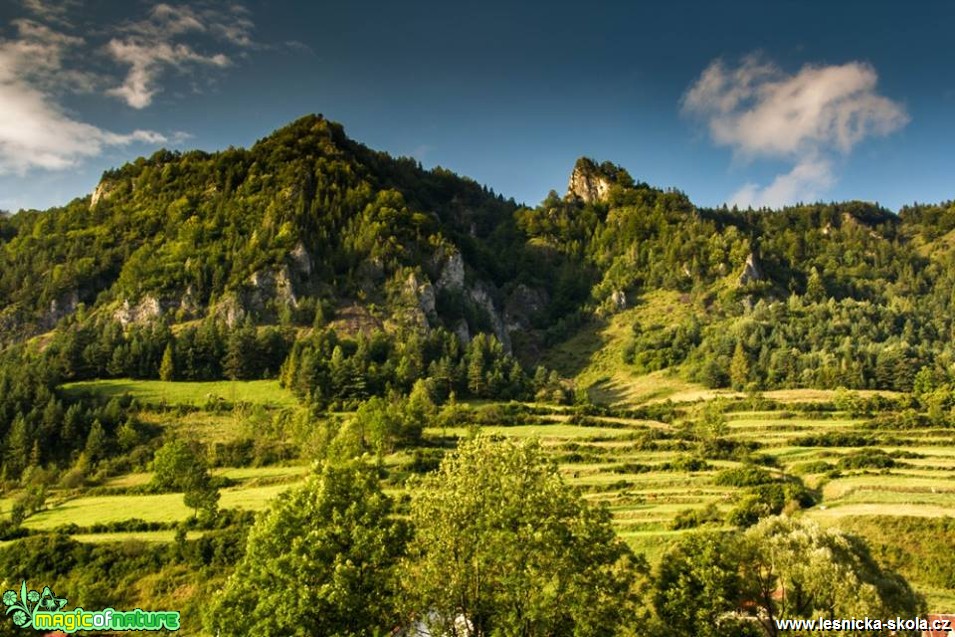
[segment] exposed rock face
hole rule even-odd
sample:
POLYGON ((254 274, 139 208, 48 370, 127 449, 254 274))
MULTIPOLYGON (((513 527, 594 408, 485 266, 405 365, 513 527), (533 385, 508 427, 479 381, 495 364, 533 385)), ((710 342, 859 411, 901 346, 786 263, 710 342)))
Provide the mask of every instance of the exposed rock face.
POLYGON ((744 266, 744 269, 738 280, 739 285, 745 285, 754 281, 758 281, 763 279, 763 275, 759 266, 757 258, 754 253, 750 253, 748 256, 744 266))
POLYGON ((93 208, 101 201, 106 199, 110 196, 112 188, 106 181, 101 181, 94 190, 91 196, 91 202, 90 207, 93 208))
POLYGON ((403 312, 407 318, 407 322, 425 331, 437 320, 435 289, 427 277, 420 277, 417 273, 411 272, 405 282, 403 292, 403 304, 407 309, 403 312))
POLYGON ((426 277, 422 282, 417 275, 412 272, 409 276, 406 282, 406 290, 415 300, 418 308, 430 319, 436 317, 436 298, 434 288, 431 283, 426 277))
POLYGON ((465 273, 463 257, 459 252, 456 251, 448 256, 436 285, 439 290, 459 290, 464 287, 465 277, 465 273))
POLYGON ((289 255, 289 259, 293 268, 297 273, 307 277, 311 275, 312 271, 312 260, 308 252, 303 244, 299 243, 289 255))
POLYGON ((531 288, 523 284, 519 284, 510 295, 505 303, 504 316, 505 329, 509 332, 527 330, 531 329, 533 317, 543 311, 548 303, 546 292, 531 288))
POLYGON ((466 320, 462 318, 456 324, 453 331, 460 342, 465 345, 469 343, 471 339, 469 328, 466 320))
POLYGON ((124 300, 123 305, 113 313, 113 318, 119 322, 125 327, 131 324, 143 324, 162 316, 163 308, 158 298, 147 295, 142 298, 139 303, 132 305, 128 299, 124 300))
POLYGON ((585 203, 591 203, 595 201, 604 201, 609 194, 611 183, 609 179, 599 174, 596 166, 589 160, 581 160, 577 162, 569 180, 567 197, 579 199, 585 203))
MULTIPOLYGON (((482 281, 478 281, 471 285, 465 285, 465 267, 462 255, 455 250, 445 258, 438 280, 434 286, 435 290, 463 291, 467 301, 485 312, 491 324, 492 329, 495 335, 508 352, 511 348, 511 340, 502 314, 495 305, 491 287, 482 281)), ((467 343, 470 339, 470 331, 466 322, 462 331, 460 323, 453 329, 463 343, 467 343)))
POLYGON ((507 351, 511 351, 511 343, 509 334, 499 313, 495 307, 489 290, 483 282, 478 282, 474 287, 468 290, 468 296, 476 305, 485 311, 489 318, 495 335, 507 351))
POLYGON ((579 200, 588 203, 604 201, 608 198, 612 186, 616 184, 629 187, 634 185, 633 179, 624 169, 609 162, 599 164, 588 158, 579 158, 576 163, 570 177, 566 198, 579 200))
POLYGON ((614 290, 610 297, 613 308, 618 311, 626 309, 627 305, 627 300, 626 293, 622 290, 614 290))
POLYGON ((235 296, 230 294, 217 303, 212 309, 210 313, 225 322, 230 328, 235 326, 243 320, 246 315, 246 311, 235 296))
POLYGON ((74 312, 79 304, 79 296, 77 290, 72 290, 62 294, 58 297, 50 302, 50 306, 48 311, 42 319, 40 325, 42 329, 50 329, 54 327, 58 321, 74 312))
POLYGON ((179 303, 179 308, 186 316, 197 316, 200 311, 198 300, 197 300, 193 286, 190 283, 187 287, 179 303))
POLYGON ((260 311, 266 308, 269 300, 276 299, 286 305, 297 307, 297 299, 292 286, 290 274, 288 266, 282 266, 281 268, 269 270, 263 270, 253 273, 248 280, 250 288, 247 301, 250 307, 260 311))

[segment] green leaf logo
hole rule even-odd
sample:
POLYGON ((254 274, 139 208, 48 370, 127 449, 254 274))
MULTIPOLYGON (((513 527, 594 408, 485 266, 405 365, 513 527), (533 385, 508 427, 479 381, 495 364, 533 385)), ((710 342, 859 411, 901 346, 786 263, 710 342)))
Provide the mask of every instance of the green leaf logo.
POLYGON ((36 612, 41 611, 51 612, 61 610, 67 603, 67 598, 58 598, 49 586, 44 587, 42 592, 28 589, 25 581, 23 581, 20 588, 19 594, 13 590, 8 590, 3 593, 2 598, 3 603, 6 607, 6 614, 11 615, 15 625, 24 628, 32 626, 36 612))

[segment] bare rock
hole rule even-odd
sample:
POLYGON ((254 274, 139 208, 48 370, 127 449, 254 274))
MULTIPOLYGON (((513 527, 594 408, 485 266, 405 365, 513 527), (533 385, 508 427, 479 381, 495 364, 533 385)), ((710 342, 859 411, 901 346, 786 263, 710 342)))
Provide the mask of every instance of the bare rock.
POLYGON ((299 242, 293 251, 289 255, 289 259, 293 268, 296 273, 306 277, 310 276, 312 272, 312 259, 303 243, 299 242))
POLYGON ((212 309, 211 314, 217 318, 224 321, 230 328, 239 324, 245 317, 247 313, 238 299, 235 295, 231 294, 221 299, 212 309))
POLYGON ((599 164, 588 158, 580 158, 576 162, 568 183, 567 199, 575 199, 587 203, 604 201, 608 198, 612 185, 619 184, 625 186, 632 186, 634 182, 626 170, 609 162, 599 164))
POLYGON ((42 329, 50 329, 56 325, 61 319, 73 313, 79 305, 79 296, 78 291, 74 289, 63 293, 56 298, 50 301, 49 309, 40 321, 40 325, 42 329))
POLYGON ((503 320, 495 306, 489 289, 484 283, 479 281, 475 286, 468 290, 468 296, 474 304, 485 311, 491 323, 494 334, 502 344, 507 352, 511 350, 511 341, 503 320))
POLYGON ((112 185, 104 180, 99 183, 92 193, 90 207, 91 209, 96 206, 99 202, 109 198, 112 193, 112 185))
POLYGON ((466 345, 470 342, 471 338, 468 324, 466 320, 462 318, 455 324, 453 331, 461 344, 466 345))
POLYGON ((504 310, 504 322, 507 332, 523 331, 531 329, 533 317, 546 309, 548 302, 546 291, 531 288, 523 284, 519 284, 508 297, 504 310))
POLYGON ((414 299, 417 306, 429 319, 436 317, 436 297, 434 289, 430 281, 426 278, 422 281, 415 273, 411 273, 408 278, 405 285, 406 292, 414 299))
POLYGON ((253 273, 248 280, 249 290, 247 302, 250 307, 260 311, 267 306, 268 301, 275 299, 287 306, 296 307, 298 303, 292 284, 288 266, 284 265, 279 268, 262 270, 253 273))
POLYGON ((159 299, 150 295, 146 295, 138 303, 132 304, 128 299, 124 300, 122 306, 113 313, 113 318, 125 327, 131 324, 141 325, 161 317, 163 313, 163 306, 159 299))
POLYGON ((463 288, 465 281, 465 271, 463 258, 460 252, 455 251, 448 256, 441 270, 441 273, 436 285, 439 290, 459 290, 463 288))
POLYGON ((751 282, 758 281, 763 279, 763 275, 756 256, 752 251, 748 256, 744 266, 744 269, 738 280, 739 285, 745 285, 751 282))
POLYGON ((614 290, 612 293, 610 298, 612 306, 615 311, 620 311, 626 309, 627 305, 627 297, 625 291, 621 290, 614 290))

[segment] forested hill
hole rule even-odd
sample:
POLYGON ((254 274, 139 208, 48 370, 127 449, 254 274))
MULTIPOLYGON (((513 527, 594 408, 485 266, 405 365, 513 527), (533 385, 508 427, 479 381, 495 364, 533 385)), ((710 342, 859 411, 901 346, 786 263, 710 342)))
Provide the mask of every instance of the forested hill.
MULTIPOLYGON (((5 343, 58 344, 66 378, 108 375, 159 376, 166 350, 176 376, 186 378, 276 375, 282 366, 290 384, 308 354, 336 349, 322 334, 361 338, 356 346, 366 362, 388 356, 374 353, 375 339, 424 338, 422 365, 456 359, 454 339, 463 346, 486 332, 487 356, 513 351, 527 368, 563 342, 641 304, 655 293, 675 294, 685 311, 654 317, 637 312, 619 364, 640 372, 672 367, 711 386, 761 387, 798 386, 911 388, 914 383, 946 380, 955 359, 952 316, 955 297, 955 204, 904 208, 898 215, 869 203, 817 204, 761 212, 696 208, 683 193, 637 182, 619 166, 582 159, 574 166, 566 195, 553 192, 536 208, 521 207, 475 182, 442 169, 424 170, 417 161, 376 152, 347 138, 340 125, 309 115, 246 148, 215 153, 162 151, 106 173, 93 194, 56 209, 0 216, 0 339, 5 343), (227 334, 206 350, 177 341, 200 338, 203 329, 255 333, 274 325, 261 350, 269 355, 253 364, 225 363, 227 334), (138 346, 129 332, 142 332, 138 346)), ((406 383, 425 370, 412 367, 396 374, 406 383)), ((493 373, 516 375, 510 362, 493 373)))

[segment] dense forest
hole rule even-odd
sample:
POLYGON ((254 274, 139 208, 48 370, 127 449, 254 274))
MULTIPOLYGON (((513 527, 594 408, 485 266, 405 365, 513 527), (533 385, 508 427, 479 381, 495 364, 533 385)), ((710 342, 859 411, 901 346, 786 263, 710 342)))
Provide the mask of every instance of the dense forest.
MULTIPOLYGON (((636 325, 624 361, 639 370, 673 369, 713 387, 790 387, 911 389, 916 372, 927 366, 945 376, 951 363, 954 205, 912 205, 895 214, 867 202, 803 205, 772 212, 697 208, 681 193, 636 182, 618 165, 579 160, 566 197, 553 192, 536 208, 523 207, 444 169, 425 170, 413 160, 391 158, 349 140, 339 126, 318 116, 303 118, 251 147, 214 153, 162 151, 105 174, 94 195, 46 212, 26 211, 0 219, 0 338, 10 346, 56 329, 73 334, 61 350, 66 377, 117 376, 158 377, 167 344, 179 379, 276 376, 291 352, 294 376, 309 352, 329 346, 325 330, 354 341, 361 333, 366 344, 342 346, 342 355, 395 360, 383 342, 406 343, 409 334, 417 350, 401 371, 378 371, 375 387, 404 386, 433 364, 457 365, 473 334, 487 333, 531 371, 545 351, 589 322, 639 304, 642 295, 655 290, 679 291, 694 310, 685 320, 636 325), (256 339, 263 356, 225 362, 227 351, 249 353, 242 340, 256 339)), ((346 398, 340 389, 321 384, 322 399, 346 398)), ((501 375, 510 376, 512 363, 501 363, 501 375)))

